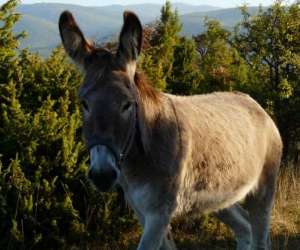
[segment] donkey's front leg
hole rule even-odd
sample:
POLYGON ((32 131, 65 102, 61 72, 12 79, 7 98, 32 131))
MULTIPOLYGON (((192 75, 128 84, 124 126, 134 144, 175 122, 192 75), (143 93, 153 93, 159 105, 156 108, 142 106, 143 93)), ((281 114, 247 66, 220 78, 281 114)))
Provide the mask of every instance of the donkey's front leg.
POLYGON ((144 231, 138 247, 138 250, 159 250, 163 240, 167 232, 168 227, 169 223, 169 216, 164 214, 165 213, 159 213, 159 210, 158 212, 154 214, 150 214, 145 216, 145 220, 144 231))

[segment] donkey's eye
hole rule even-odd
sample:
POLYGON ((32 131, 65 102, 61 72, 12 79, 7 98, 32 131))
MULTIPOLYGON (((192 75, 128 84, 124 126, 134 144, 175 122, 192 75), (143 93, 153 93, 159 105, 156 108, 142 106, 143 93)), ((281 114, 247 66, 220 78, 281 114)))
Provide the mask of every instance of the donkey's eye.
POLYGON ((82 107, 87 111, 89 111, 89 108, 87 102, 84 100, 82 100, 81 103, 82 107))
POLYGON ((131 102, 127 102, 123 104, 122 108, 122 112, 125 112, 126 111, 131 107, 132 103, 131 102))

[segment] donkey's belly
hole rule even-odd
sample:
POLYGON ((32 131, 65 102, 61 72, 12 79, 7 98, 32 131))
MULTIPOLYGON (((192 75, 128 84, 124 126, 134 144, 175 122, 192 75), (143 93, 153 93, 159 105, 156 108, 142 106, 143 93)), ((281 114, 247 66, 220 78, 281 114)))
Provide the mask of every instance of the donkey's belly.
POLYGON ((223 209, 232 205, 242 200, 249 193, 254 190, 257 184, 257 180, 253 180, 252 182, 242 185, 238 188, 234 190, 230 190, 230 188, 221 190, 209 190, 195 191, 194 189, 188 188, 179 192, 177 196, 177 206, 173 214, 173 217, 181 216, 186 214, 198 216, 201 214, 208 213, 223 209))

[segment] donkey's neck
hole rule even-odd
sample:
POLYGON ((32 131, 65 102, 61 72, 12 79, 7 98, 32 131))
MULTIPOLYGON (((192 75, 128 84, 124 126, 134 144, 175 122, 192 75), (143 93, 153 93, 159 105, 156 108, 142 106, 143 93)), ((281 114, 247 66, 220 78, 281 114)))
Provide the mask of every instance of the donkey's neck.
POLYGON ((170 176, 172 172, 172 168, 180 147, 178 131, 178 126, 173 104, 170 96, 156 90, 145 82, 141 82, 139 78, 136 84, 138 91, 138 111, 139 109, 138 118, 140 134, 136 137, 137 139, 132 151, 127 162, 128 165, 124 168, 125 179, 130 179, 134 182, 144 182, 151 176, 158 174, 161 176, 165 175, 170 176), (144 148, 144 152, 141 151, 142 145, 144 148))
MULTIPOLYGON (((179 165, 178 157, 181 153, 181 146, 178 126, 170 98, 162 93, 162 102, 160 107, 160 112, 154 110, 156 106, 145 105, 144 108, 146 115, 145 119, 147 128, 147 134, 143 135, 142 133, 138 136, 122 172, 122 178, 120 179, 120 183, 126 193, 128 189, 145 185, 147 183, 177 178, 174 174, 179 165), (146 151, 142 152, 141 142, 143 144, 145 139, 148 145, 148 149, 146 151), (149 112, 154 112, 150 116, 149 112)), ((159 186, 162 183, 158 183, 159 186)))
POLYGON ((159 107, 161 104, 161 99, 162 93, 154 88, 148 80, 143 74, 137 73, 136 73, 134 78, 136 86, 138 90, 139 94, 139 96, 142 102, 147 104, 147 103, 152 105, 150 106, 155 106, 155 108, 159 107))
POLYGON ((151 130, 155 122, 157 122, 158 118, 161 114, 163 107, 163 94, 159 91, 154 88, 142 74, 136 73, 135 78, 135 83, 138 90, 139 102, 140 114, 140 118, 144 120, 144 124, 147 128, 147 130, 151 130))

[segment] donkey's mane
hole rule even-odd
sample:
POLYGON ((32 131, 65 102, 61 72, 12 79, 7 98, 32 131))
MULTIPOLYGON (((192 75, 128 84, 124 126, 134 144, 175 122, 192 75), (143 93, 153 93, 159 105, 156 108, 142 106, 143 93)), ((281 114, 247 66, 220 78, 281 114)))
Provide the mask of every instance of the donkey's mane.
POLYGON ((161 92, 155 89, 144 73, 138 72, 135 73, 135 77, 134 79, 140 95, 140 97, 142 100, 143 101, 151 102, 153 104, 158 106, 160 104, 161 100, 161 92))

